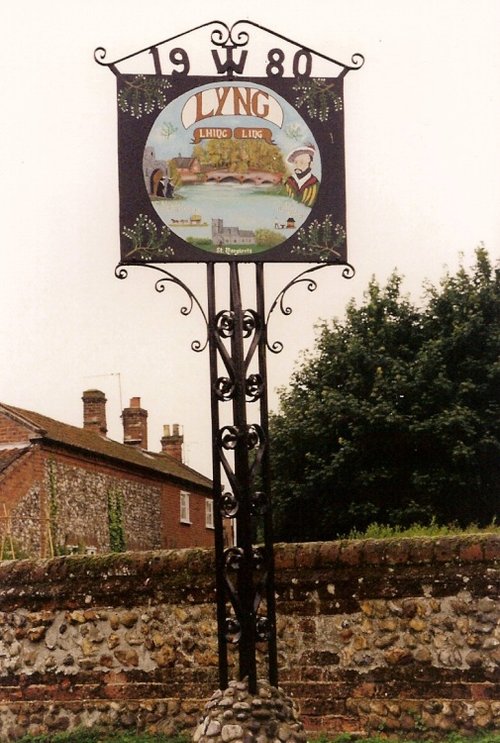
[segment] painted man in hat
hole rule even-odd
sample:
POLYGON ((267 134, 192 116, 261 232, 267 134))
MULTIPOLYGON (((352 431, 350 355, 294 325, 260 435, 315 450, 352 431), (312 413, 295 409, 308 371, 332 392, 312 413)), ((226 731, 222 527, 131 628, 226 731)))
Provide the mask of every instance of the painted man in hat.
POLYGON ((311 171, 315 149, 311 146, 307 145, 294 150, 287 156, 287 162, 290 166, 292 171, 291 175, 286 179, 285 184, 287 195, 311 208, 316 199, 320 184, 318 179, 311 171))

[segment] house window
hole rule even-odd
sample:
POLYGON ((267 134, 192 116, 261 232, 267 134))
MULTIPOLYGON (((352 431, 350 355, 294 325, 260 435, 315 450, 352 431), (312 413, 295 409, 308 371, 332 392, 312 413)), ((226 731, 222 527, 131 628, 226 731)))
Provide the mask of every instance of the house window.
POLYGON ((214 515, 213 498, 205 498, 205 524, 207 528, 214 529, 214 515))
POLYGON ((187 492, 181 491, 180 496, 180 522, 182 523, 191 524, 190 518, 190 514, 189 499, 190 494, 187 492))

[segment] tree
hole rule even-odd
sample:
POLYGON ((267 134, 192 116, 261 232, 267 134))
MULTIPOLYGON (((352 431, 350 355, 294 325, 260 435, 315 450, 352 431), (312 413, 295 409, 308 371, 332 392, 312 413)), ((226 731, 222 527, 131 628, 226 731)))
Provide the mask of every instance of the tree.
POLYGON ((255 238, 256 244, 260 246, 264 246, 270 248, 274 247, 280 244, 283 240, 282 235, 278 232, 274 230, 266 229, 257 229, 255 233, 255 238))
POLYGON ((197 158, 202 165, 214 168, 225 168, 232 172, 245 173, 252 169, 284 174, 287 170, 281 153, 278 147, 265 141, 255 140, 221 139, 223 140, 210 139, 193 147, 192 156, 197 158))
POLYGON ((500 505, 500 270, 494 270, 483 247, 476 250, 476 262, 470 273, 462 265, 456 275, 445 274, 438 287, 426 285, 426 305, 419 309, 401 294, 401 277, 394 272, 384 289, 373 279, 359 308, 353 301, 347 307, 345 320, 321 324, 315 349, 309 353, 293 376, 289 388, 280 391, 280 410, 271 420, 271 434, 276 538, 287 540, 331 539, 355 529, 362 530, 373 522, 402 526, 430 522, 486 525, 493 519, 500 505))

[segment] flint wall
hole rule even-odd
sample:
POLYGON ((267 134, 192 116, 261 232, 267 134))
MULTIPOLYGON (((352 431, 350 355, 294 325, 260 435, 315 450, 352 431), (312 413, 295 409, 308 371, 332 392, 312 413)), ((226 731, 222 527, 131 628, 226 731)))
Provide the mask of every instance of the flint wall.
MULTIPOLYGON (((276 546, 276 575, 280 684, 295 701, 307 730, 326 732, 410 731, 414 737, 434 734, 438 740, 446 731, 500 728, 500 683, 499 576, 500 538, 494 534, 447 538, 350 541, 276 546)), ((88 725, 117 725, 175 732, 194 728, 204 704, 218 686, 212 550, 192 549, 90 557, 70 556, 46 560, 27 560, 0 564, 0 740, 14 740, 29 732, 33 734, 88 725)))

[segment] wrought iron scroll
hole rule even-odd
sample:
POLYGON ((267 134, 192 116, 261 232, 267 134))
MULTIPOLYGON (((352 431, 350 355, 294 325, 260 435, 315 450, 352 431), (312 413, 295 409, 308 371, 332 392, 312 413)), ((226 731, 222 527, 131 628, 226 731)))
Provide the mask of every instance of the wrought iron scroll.
MULTIPOLYGON (((272 313, 279 307, 279 309, 283 315, 287 316, 291 315, 293 311, 291 307, 285 304, 285 298, 289 290, 300 284, 305 284, 308 291, 313 293, 317 288, 317 284, 315 280, 311 278, 311 274, 328 266, 342 265, 342 277, 346 279, 352 279, 355 275, 355 269, 350 263, 338 264, 321 263, 301 272, 283 287, 272 303, 266 316, 265 325, 267 331, 272 313)), ((282 352, 284 346, 281 341, 274 341, 271 345, 266 338, 266 348, 273 353, 278 354, 282 352)))
MULTIPOLYGON (((183 316, 189 316, 196 305, 202 316, 206 329, 206 337, 204 341, 196 340, 192 341, 191 345, 191 349, 196 352, 201 352, 205 350, 208 344, 208 321, 206 313, 197 297, 187 285, 179 278, 170 272, 153 264, 143 264, 148 268, 153 269, 163 275, 155 282, 155 290, 160 293, 164 292, 167 284, 172 284, 177 286, 184 290, 190 303, 181 307, 180 312, 183 316)), ((115 269, 115 276, 124 281, 128 276, 128 268, 125 268, 123 264, 118 264, 115 269)))
MULTIPOLYGON (((297 48, 298 52, 293 67, 294 77, 307 77, 307 68, 313 55, 341 67, 339 74, 342 78, 351 70, 360 69, 364 63, 364 56, 359 53, 352 54, 350 64, 341 62, 263 26, 249 20, 239 20, 231 26, 217 19, 203 24, 110 62, 106 61, 107 52, 104 47, 97 47, 94 52, 94 59, 99 65, 108 67, 117 77, 121 74, 118 65, 143 54, 150 54, 153 64, 153 72, 158 75, 163 74, 159 50, 163 46, 204 28, 213 27, 210 36, 211 42, 215 48, 211 50, 217 74, 226 76, 231 80, 235 74, 243 75, 248 53, 244 47, 250 42, 250 33, 245 27, 262 31, 280 40, 297 48), (301 60, 305 60, 306 72, 299 69, 301 60), (225 60, 221 59, 218 49, 225 51, 225 60), (237 60, 234 53, 239 50, 239 57, 237 60)), ((190 70, 190 61, 184 48, 176 47, 170 51, 169 60, 174 67, 173 74, 189 75, 190 70), (174 69, 177 65, 181 69, 174 69)), ((282 49, 273 49, 277 56, 269 59, 268 68, 273 68, 273 62, 281 59, 282 49)), ((271 76, 280 76, 275 70, 267 73, 271 76)))

